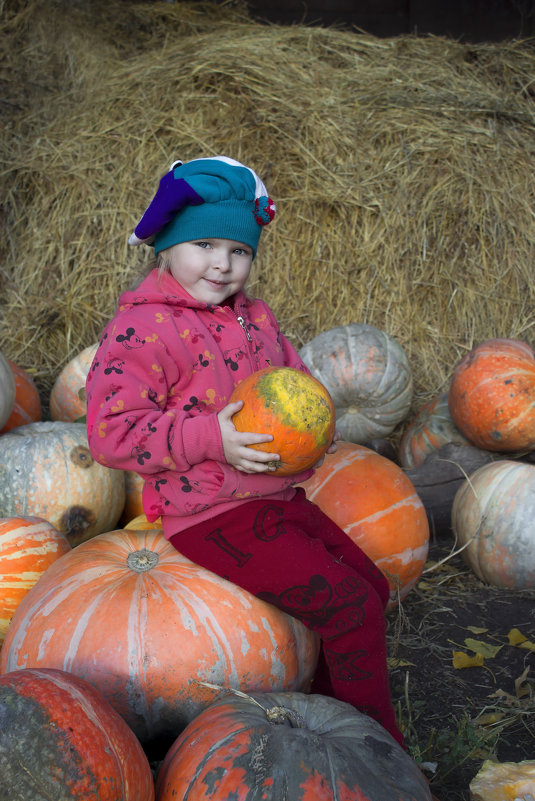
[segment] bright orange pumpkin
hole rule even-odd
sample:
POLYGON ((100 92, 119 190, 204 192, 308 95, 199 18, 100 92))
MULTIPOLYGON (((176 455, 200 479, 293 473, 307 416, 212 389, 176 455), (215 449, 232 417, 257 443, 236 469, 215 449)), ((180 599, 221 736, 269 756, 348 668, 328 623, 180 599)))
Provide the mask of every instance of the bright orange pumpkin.
POLYGON ((98 347, 98 342, 84 349, 66 364, 56 379, 51 391, 49 400, 51 420, 57 421, 72 422, 85 415, 87 410, 86 391, 85 387, 87 376, 98 347))
POLYGON ((317 662, 319 640, 303 624, 216 575, 190 562, 173 548, 160 531, 119 530, 100 535, 78 546, 55 562, 23 599, 14 616, 0 654, 0 674, 25 667, 52 667, 74 673, 97 687, 143 741, 170 735, 175 737, 196 714, 213 700, 217 692, 199 683, 203 681, 247 691, 301 690, 309 687, 317 662))
POLYGON ((13 517, 11 518, 0 518, 0 646, 4 638, 13 614, 26 594, 53 562, 71 549, 67 538, 46 520, 34 517, 13 517))
POLYGON ((333 521, 337 523, 380 569, 389 581, 391 597, 390 607, 407 595, 420 578, 427 558, 429 543, 429 527, 425 509, 412 483, 399 466, 372 450, 353 443, 337 442, 337 452, 327 455, 323 464, 310 479, 303 483, 308 498, 319 506, 333 521))
POLYGON ((4 426, 0 431, 1 435, 16 427, 41 420, 42 412, 41 404, 38 390, 31 376, 27 372, 9 359, 8 362, 12 370, 15 382, 15 401, 10 415, 4 426))
POLYGON ((447 444, 452 443, 464 445, 471 444, 458 429, 451 418, 448 406, 448 392, 437 395, 422 408, 406 428, 400 441, 399 450, 399 461, 404 468, 412 468, 421 465, 427 456, 447 444))
POLYGON ((279 453, 280 459, 272 475, 293 475, 309 468, 316 464, 325 453, 333 439, 335 423, 334 407, 328 392, 322 384, 310 375, 294 368, 284 367, 272 367, 255 372, 238 384, 230 398, 230 402, 241 400, 244 404, 241 410, 232 417, 236 429, 243 432, 268 433, 273 435, 273 441, 249 446, 258 450, 279 453))
POLYGON ((72 547, 84 540, 112 528, 117 522, 125 503, 124 472, 102 466, 92 458, 89 450, 85 424, 44 421, 21 426, 1 436, 0 453, 0 515, 6 517, 31 515, 45 519, 66 535, 72 547))
POLYGON ((514 339, 492 339, 479 344, 461 359, 455 368, 450 382, 449 399, 449 410, 456 426, 477 447, 491 451, 510 452, 535 449, 535 350, 525 342, 514 339))
POLYGON ((163 530, 161 517, 152 522, 149 522, 144 514, 140 514, 129 521, 124 526, 124 528, 130 530, 149 530, 154 529, 163 530))
POLYGON ((4 725, 0 726, 0 798, 21 801, 35 801, 41 799, 67 801, 154 801, 154 784, 149 762, 133 732, 94 687, 69 673, 53 669, 24 669, 0 677, 0 719, 4 725))

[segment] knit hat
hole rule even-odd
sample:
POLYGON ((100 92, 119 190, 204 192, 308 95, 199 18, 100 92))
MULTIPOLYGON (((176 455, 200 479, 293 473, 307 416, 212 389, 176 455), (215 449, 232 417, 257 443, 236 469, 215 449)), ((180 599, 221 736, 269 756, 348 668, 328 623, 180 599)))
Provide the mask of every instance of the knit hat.
POLYGON ((276 207, 267 194, 265 186, 253 170, 234 160, 223 156, 203 158, 184 163, 177 161, 172 164, 169 172, 162 177, 157 192, 128 241, 131 245, 154 244, 155 254, 175 244, 206 238, 229 239, 249 245, 255 255, 262 227, 272 220, 276 212, 276 207))

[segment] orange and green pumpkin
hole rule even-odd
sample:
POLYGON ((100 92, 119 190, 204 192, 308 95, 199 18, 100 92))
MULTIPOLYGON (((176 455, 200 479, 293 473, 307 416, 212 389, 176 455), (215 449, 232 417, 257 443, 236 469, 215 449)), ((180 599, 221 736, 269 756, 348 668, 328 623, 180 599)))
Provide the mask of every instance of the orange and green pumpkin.
POLYGON ((57 377, 50 394, 49 402, 51 419, 55 421, 72 422, 84 416, 87 410, 86 389, 86 382, 87 376, 98 347, 98 342, 84 349, 68 362, 57 377))
POLYGON ((104 467, 94 460, 89 450, 85 425, 58 421, 32 423, 15 429, 1 436, 0 459, 0 515, 4 517, 23 516, 35 516, 45 519, 65 535, 73 547, 84 540, 112 528, 117 522, 125 503, 125 485, 124 472, 104 467))
POLYGON ((15 384, 15 401, 10 415, 4 426, 0 429, 0 434, 4 434, 16 427, 41 420, 42 412, 41 404, 39 394, 36 386, 31 376, 25 370, 9 360, 8 361, 13 373, 15 384))
POLYGON ((11 517, 9 518, 0 518, 0 646, 3 641, 11 619, 23 598, 31 588, 54 561, 70 550, 70 545, 66 537, 47 521, 36 517, 11 517))
POLYGON ((249 446, 255 449, 279 454, 280 458, 272 475, 292 475, 303 471, 315 465, 325 453, 333 439, 335 424, 334 406, 328 392, 320 382, 305 372, 290 367, 272 367, 255 372, 238 384, 231 395, 229 402, 243 401, 243 407, 231 418, 238 431, 273 435, 273 441, 249 446))
POLYGON ((535 350, 524 341, 513 339, 492 339, 477 345, 458 362, 451 378, 449 393, 449 409, 454 423, 473 444, 482 449, 501 452, 511 452, 535 449, 535 350))
POLYGON ((425 508, 410 480, 399 466, 372 450, 354 443, 338 442, 336 452, 328 455, 312 477, 303 483, 308 498, 319 506, 334 522, 338 524, 377 566, 389 581, 391 597, 390 606, 406 596, 420 578, 427 558, 429 543, 429 526, 425 508))
POLYGON ((66 801, 154 801, 154 784, 148 760, 133 732, 98 691, 87 682, 66 672, 53 669, 23 669, 0 677, 0 752, 1 798, 19 801, 35 801, 41 799, 66 801))
POLYGON ((416 764, 396 741, 375 721, 348 704, 322 695, 307 695, 300 693, 255 693, 249 696, 227 696, 216 701, 189 724, 168 751, 158 775, 155 801, 220 801, 256 799, 267 801, 432 801, 426 780, 416 764))
POLYGON ((94 537, 58 559, 26 595, 16 611, 0 653, 0 674, 26 667, 52 667, 74 673, 97 687, 142 741, 176 735, 216 696, 213 689, 203 686, 202 681, 246 691, 308 690, 316 667, 319 647, 318 636, 292 617, 184 558, 165 538, 162 531, 118 530, 94 537))

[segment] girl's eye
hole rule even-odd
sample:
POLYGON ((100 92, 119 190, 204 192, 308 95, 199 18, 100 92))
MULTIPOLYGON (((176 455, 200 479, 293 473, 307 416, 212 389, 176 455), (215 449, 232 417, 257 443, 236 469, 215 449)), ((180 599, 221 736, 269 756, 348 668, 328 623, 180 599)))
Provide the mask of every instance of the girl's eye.
POLYGON ((202 241, 200 241, 196 243, 199 247, 203 248, 207 248, 210 246, 208 242, 202 241))

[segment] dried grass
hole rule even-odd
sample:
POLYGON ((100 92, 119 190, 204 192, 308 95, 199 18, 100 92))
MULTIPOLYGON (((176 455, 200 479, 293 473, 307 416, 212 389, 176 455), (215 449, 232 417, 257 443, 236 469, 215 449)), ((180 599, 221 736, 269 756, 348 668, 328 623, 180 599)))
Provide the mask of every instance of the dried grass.
POLYGON ((415 374, 415 406, 446 386, 456 360, 477 341, 500 336, 534 340, 535 310, 532 274, 535 257, 534 179, 535 131, 535 50, 532 42, 467 45, 441 38, 408 36, 386 39, 336 28, 264 25, 250 19, 239 6, 196 3, 4 2, 1 21, 5 120, 0 139, 5 158, 2 170, 0 349, 32 373, 45 394, 65 362, 94 340, 114 309, 118 293, 130 283, 149 253, 126 247, 128 236, 172 160, 224 153, 253 166, 265 181, 280 210, 274 224, 266 230, 250 288, 270 302, 287 334, 298 347, 321 331, 350 322, 367 322, 391 333, 407 351, 415 374))

